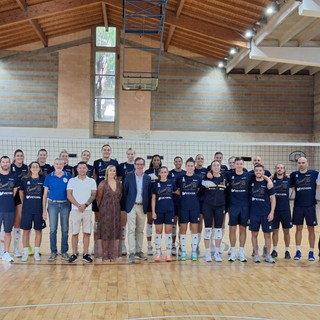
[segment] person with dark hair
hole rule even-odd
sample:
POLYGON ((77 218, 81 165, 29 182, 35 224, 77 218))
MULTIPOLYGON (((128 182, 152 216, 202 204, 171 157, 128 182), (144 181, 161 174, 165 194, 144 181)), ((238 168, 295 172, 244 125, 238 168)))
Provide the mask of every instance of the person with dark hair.
POLYGON ((11 240, 11 234, 15 219, 15 215, 16 215, 14 198, 16 193, 18 189, 18 179, 16 175, 10 171, 10 158, 7 156, 2 156, 0 159, 0 217, 0 225, 4 224, 3 225, 4 231, 4 251, 2 255, 2 261, 13 262, 13 259, 9 253, 9 251, 11 240))
POLYGON ((34 261, 41 261, 40 251, 40 247, 42 239, 42 229, 46 227, 45 221, 42 218, 43 208, 44 177, 41 170, 40 165, 37 161, 32 161, 28 167, 28 174, 21 179, 19 192, 22 203, 22 211, 21 228, 23 231, 23 251, 22 262, 28 261, 30 241, 30 231, 33 225, 35 233, 34 261))
POLYGON ((272 235, 273 249, 271 256, 275 259, 278 255, 277 248, 279 236, 279 232, 280 222, 281 222, 283 230, 285 246, 285 259, 292 259, 289 251, 290 241, 290 228, 292 228, 292 222, 290 205, 289 198, 289 194, 292 184, 291 180, 287 175, 285 167, 283 164, 280 163, 275 166, 275 172, 272 179, 274 185, 276 200, 276 204, 273 222, 273 231, 272 235))
POLYGON ((290 177, 292 181, 292 186, 295 192, 294 206, 293 211, 293 224, 296 225, 296 232, 295 236, 296 244, 296 253, 294 257, 295 260, 300 260, 302 256, 301 251, 302 232, 304 220, 306 221, 308 232, 308 237, 310 249, 309 248, 308 261, 315 261, 314 253, 315 239, 315 226, 317 225, 316 206, 316 189, 319 188, 320 183, 319 178, 319 172, 308 168, 308 162, 305 157, 301 157, 297 160, 298 170, 291 173, 290 177))
POLYGON ((172 226, 174 222, 174 212, 173 193, 176 192, 176 185, 174 180, 168 179, 168 167, 161 166, 159 173, 159 180, 152 184, 152 201, 151 205, 152 209, 152 218, 153 216, 156 232, 155 239, 156 255, 155 262, 161 262, 161 244, 163 229, 163 225, 165 225, 165 235, 166 251, 165 258, 167 262, 172 261, 171 257, 172 237, 172 226))
POLYGON ((151 178, 146 174, 143 171, 145 165, 145 161, 142 157, 137 157, 134 162, 135 170, 127 174, 124 184, 123 190, 125 201, 125 209, 128 215, 127 219, 128 223, 128 235, 129 257, 129 262, 134 264, 136 260, 147 260, 147 258, 142 251, 143 243, 143 233, 146 217, 146 213, 151 211, 151 178))
MULTIPOLYGON (((22 208, 21 200, 19 192, 16 192, 15 196, 15 200, 16 212, 14 226, 13 230, 14 248, 14 256, 20 258, 22 257, 19 246, 21 234, 20 229, 21 220, 22 208)), ((13 161, 11 165, 11 172, 17 175, 18 181, 18 185, 20 185, 21 179, 22 177, 26 175, 28 171, 28 167, 24 162, 24 154, 22 150, 21 149, 17 149, 16 151, 15 149, 13 161)))
POLYGON ((272 221, 274 216, 274 212, 276 204, 275 192, 273 187, 269 189, 267 183, 264 178, 264 167, 260 164, 256 164, 254 170, 255 178, 251 184, 250 189, 250 199, 251 203, 250 210, 250 221, 249 228, 251 232, 252 236, 252 244, 254 251, 254 263, 260 263, 260 258, 258 252, 258 234, 261 225, 264 236, 266 248, 266 252, 265 261, 269 263, 275 263, 275 261, 272 257, 270 253, 271 247, 271 243, 272 221))
POLYGON ((220 248, 222 240, 222 228, 224 220, 225 215, 226 195, 226 182, 225 178, 221 173, 221 163, 217 160, 213 160, 211 166, 212 178, 205 177, 202 183, 205 190, 204 195, 203 211, 205 226, 204 238, 205 248, 205 259, 208 263, 212 261, 210 248, 210 244, 212 232, 214 233, 213 238, 215 242, 215 249, 214 258, 216 262, 221 262, 222 258, 220 254, 220 248), (211 229, 214 225, 214 230, 211 229))
POLYGON ((90 236, 92 228, 92 203, 96 197, 97 186, 95 180, 87 175, 88 167, 86 161, 80 161, 77 166, 77 176, 69 180, 67 186, 67 196, 72 205, 70 216, 70 222, 72 234, 72 254, 69 259, 70 264, 76 262, 78 258, 77 254, 78 250, 78 242, 80 230, 82 226, 83 238, 83 255, 82 260, 89 263, 93 261, 89 254, 89 248, 90 236))
POLYGON ((37 156, 37 161, 39 162, 42 173, 44 177, 48 174, 52 172, 52 168, 51 165, 46 163, 48 155, 47 150, 43 148, 41 149, 39 149, 37 156))
MULTIPOLYGON (((127 161, 119 164, 117 168, 117 175, 119 180, 121 180, 123 186, 127 174, 130 172, 134 171, 134 163, 135 151, 131 147, 126 150, 127 161)), ((126 227, 127 223, 127 214, 125 211, 125 200, 124 196, 122 196, 120 206, 121 204, 121 220, 122 248, 122 255, 125 256, 127 255, 127 251, 126 244, 125 245, 127 229, 126 227)))
POLYGON ((179 214, 180 230, 181 259, 181 260, 185 262, 187 258, 186 247, 186 235, 188 224, 190 224, 192 248, 191 261, 197 261, 198 259, 197 249, 198 245, 198 226, 200 219, 200 205, 198 196, 198 192, 201 186, 202 179, 199 175, 195 174, 195 162, 193 158, 189 158, 186 162, 186 174, 178 178, 176 183, 179 190, 181 196, 180 201, 180 210, 179 214))
MULTIPOLYGON (((180 195, 176 193, 173 194, 174 210, 174 214, 175 212, 174 219, 174 223, 172 227, 172 248, 171 252, 174 257, 177 253, 176 243, 177 229, 179 211, 180 195)), ((169 171, 168 179, 173 179, 176 183, 176 181, 179 177, 185 175, 186 171, 182 169, 183 161, 182 157, 178 156, 177 155, 174 159, 174 169, 173 169, 169 171)))
MULTIPOLYGON (((153 155, 150 162, 149 167, 145 172, 146 174, 150 176, 152 182, 159 180, 158 179, 159 171, 162 165, 161 156, 158 154, 154 154, 156 155, 153 155)), ((153 222, 152 213, 148 211, 147 216, 147 225, 146 229, 147 243, 147 253, 149 256, 153 256, 152 237, 152 228, 153 222)))

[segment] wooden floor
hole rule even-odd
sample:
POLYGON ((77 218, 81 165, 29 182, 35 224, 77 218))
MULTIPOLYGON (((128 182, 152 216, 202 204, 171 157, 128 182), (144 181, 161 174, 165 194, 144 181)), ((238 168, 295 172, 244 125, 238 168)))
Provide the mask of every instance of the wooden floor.
MULTIPOLYGON (((126 258, 122 258, 116 263, 101 263, 85 264, 81 262, 70 264, 59 259, 54 263, 48 263, 48 229, 44 235, 44 240, 42 248, 43 258, 41 262, 35 264, 32 258, 26 264, 17 259, 13 265, 0 261, 0 319, 33 319, 70 319, 207 319, 320 319, 320 263, 307 261, 308 246, 306 230, 304 230, 302 250, 303 258, 299 261, 283 259, 284 251, 282 233, 279 248, 279 257, 276 264, 272 265, 266 263, 254 264, 251 258, 245 263, 238 262, 231 263, 227 261, 228 254, 224 251, 222 263, 206 263, 202 256, 198 262, 182 261, 155 263, 151 257, 149 261, 129 266, 126 258)), ((246 251, 248 258, 251 252, 250 237, 249 235, 246 251)), ((292 244, 291 255, 296 250, 292 244)), ((294 239, 294 230, 292 230, 292 239, 294 239)), ((260 239, 260 245, 264 240, 260 239)))

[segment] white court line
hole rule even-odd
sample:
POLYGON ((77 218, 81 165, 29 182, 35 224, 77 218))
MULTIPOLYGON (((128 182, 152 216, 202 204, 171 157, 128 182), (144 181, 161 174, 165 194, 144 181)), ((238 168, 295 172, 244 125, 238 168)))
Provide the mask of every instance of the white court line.
POLYGON ((271 318, 261 318, 242 316, 232 316, 212 315, 177 315, 175 316, 156 316, 152 317, 134 318, 128 318, 128 320, 139 320, 158 319, 169 319, 184 318, 182 319, 189 318, 191 319, 196 318, 211 318, 215 319, 219 318, 236 319, 255 320, 271 320, 271 318))
POLYGON ((269 301, 242 300, 196 300, 192 299, 188 300, 184 299, 180 300, 173 300, 167 299, 169 300, 121 300, 99 301, 94 301, 72 302, 54 303, 22 305, 10 306, 0 306, 0 310, 10 309, 27 308, 32 308, 55 307, 72 306, 77 305, 106 304, 118 304, 141 303, 234 303, 257 304, 285 305, 300 307, 320 307, 320 304, 305 303, 293 302, 269 301))

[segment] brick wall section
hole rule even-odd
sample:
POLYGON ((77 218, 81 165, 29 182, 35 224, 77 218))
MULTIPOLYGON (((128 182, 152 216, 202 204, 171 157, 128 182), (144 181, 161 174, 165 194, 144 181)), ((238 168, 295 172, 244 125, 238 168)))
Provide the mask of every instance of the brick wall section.
POLYGON ((312 134, 313 120, 313 76, 235 75, 226 75, 219 69, 207 72, 191 68, 162 58, 159 90, 152 94, 151 130, 167 130, 225 132, 239 132, 293 134, 312 134))

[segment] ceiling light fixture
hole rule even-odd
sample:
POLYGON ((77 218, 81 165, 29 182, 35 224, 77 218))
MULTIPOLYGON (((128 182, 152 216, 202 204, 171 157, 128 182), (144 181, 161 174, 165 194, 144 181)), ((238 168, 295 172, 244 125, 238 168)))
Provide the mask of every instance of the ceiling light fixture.
POLYGON ((254 36, 254 31, 252 30, 247 30, 244 35, 245 38, 250 39, 254 36))
POLYGON ((219 69, 220 68, 224 68, 225 66, 224 62, 220 61, 218 64, 219 69))
POLYGON ((236 54, 238 50, 236 49, 238 48, 231 48, 229 53, 231 54, 229 55, 233 55, 236 54))

